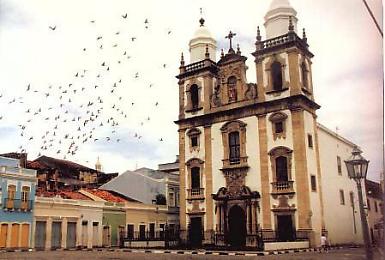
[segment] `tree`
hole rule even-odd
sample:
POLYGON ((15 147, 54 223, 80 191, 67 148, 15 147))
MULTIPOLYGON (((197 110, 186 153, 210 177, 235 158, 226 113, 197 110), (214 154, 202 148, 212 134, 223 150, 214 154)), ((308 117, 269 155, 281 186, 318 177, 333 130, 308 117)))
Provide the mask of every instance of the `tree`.
POLYGON ((157 194, 155 200, 156 200, 155 204, 156 202, 156 205, 166 205, 166 197, 162 194, 157 194))

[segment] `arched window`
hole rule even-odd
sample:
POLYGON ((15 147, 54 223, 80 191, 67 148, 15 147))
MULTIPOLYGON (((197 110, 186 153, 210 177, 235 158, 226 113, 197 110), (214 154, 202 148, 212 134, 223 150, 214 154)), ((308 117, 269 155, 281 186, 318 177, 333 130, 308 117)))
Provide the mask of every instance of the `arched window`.
POLYGON ((191 169, 191 189, 199 189, 200 187, 200 168, 198 167, 194 167, 192 168, 191 169))
POLYGON ((304 88, 308 88, 308 77, 307 68, 305 62, 302 62, 301 66, 302 80, 303 86, 304 88))
POLYGON ((237 131, 229 133, 229 157, 230 163, 239 163, 240 161, 240 146, 239 133, 240 132, 237 131))
POLYGON ((280 62, 276 61, 272 63, 271 67, 271 71, 273 90, 282 90, 283 86, 282 73, 282 66, 280 62))
POLYGON ((194 85, 191 86, 190 90, 190 94, 192 109, 197 109, 199 105, 199 99, 198 90, 198 86, 194 84, 194 85))
POLYGON ((277 182, 283 182, 288 181, 288 175, 287 162, 287 158, 283 156, 280 156, 276 158, 276 176, 277 182))
POLYGON ((228 94, 229 102, 236 102, 237 100, 237 93, 236 84, 237 80, 235 76, 230 76, 232 77, 229 77, 227 82, 228 88, 228 94))

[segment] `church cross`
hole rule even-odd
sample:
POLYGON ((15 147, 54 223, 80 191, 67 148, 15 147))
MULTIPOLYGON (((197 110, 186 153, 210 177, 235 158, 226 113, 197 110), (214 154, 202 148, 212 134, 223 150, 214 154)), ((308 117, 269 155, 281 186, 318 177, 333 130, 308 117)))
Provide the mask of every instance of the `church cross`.
POLYGON ((230 43, 230 50, 232 50, 232 39, 235 35, 236 37, 236 33, 232 33, 231 30, 228 35, 229 36, 224 37, 228 39, 229 39, 230 43))

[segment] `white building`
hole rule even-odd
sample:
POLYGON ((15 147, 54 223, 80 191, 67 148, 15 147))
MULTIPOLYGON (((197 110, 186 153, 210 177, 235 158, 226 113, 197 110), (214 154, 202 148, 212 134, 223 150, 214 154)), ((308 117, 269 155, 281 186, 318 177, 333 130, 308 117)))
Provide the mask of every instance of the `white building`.
POLYGON ((260 247, 263 240, 266 249, 319 246, 321 232, 327 232, 332 244, 361 243, 359 214, 351 210, 349 198, 358 209, 357 194, 354 182, 347 177, 344 161, 350 156, 353 144, 317 123, 316 111, 321 107, 316 103, 313 91, 311 60, 313 56, 309 49, 305 32, 300 38, 297 33, 297 13, 287 0, 273 0, 265 18, 266 40, 263 41, 258 28, 256 49, 253 55, 255 60, 257 83, 248 83, 246 77, 246 57, 241 54, 240 48, 233 45, 233 32, 229 33, 230 46, 226 54, 222 52, 219 60, 215 59, 216 42, 201 18, 199 27, 190 42, 190 64, 186 65, 182 55, 179 78, 179 125, 180 179, 180 224, 182 240, 196 246, 203 244, 260 247))

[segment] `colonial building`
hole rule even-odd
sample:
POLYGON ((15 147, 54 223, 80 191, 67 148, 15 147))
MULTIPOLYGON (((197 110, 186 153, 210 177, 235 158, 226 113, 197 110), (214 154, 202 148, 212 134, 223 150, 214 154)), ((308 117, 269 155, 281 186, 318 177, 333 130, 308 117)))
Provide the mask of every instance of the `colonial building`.
POLYGON ((98 158, 96 165, 95 164, 96 169, 92 169, 88 167, 70 161, 53 158, 46 156, 42 156, 32 161, 28 161, 26 164, 28 168, 37 170, 38 184, 39 190, 55 192, 65 189, 68 190, 77 190, 83 187, 91 187, 95 188, 98 187, 112 179, 118 175, 118 173, 107 173, 101 172, 101 165, 98 158))
POLYGON ((34 212, 32 248, 41 249, 64 248, 62 249, 79 248, 108 247, 125 245, 135 247, 144 247, 149 246, 147 242, 153 240, 156 246, 160 246, 158 232, 164 232, 164 228, 167 223, 168 211, 166 205, 150 205, 141 203, 115 193, 109 191, 98 189, 82 189, 78 191, 44 192, 40 192, 37 197, 34 212))
POLYGON ((3 157, 0 156, 0 248, 29 248, 31 245, 31 240, 33 217, 36 184, 37 182, 36 175, 36 171, 22 168, 19 159, 15 159, 3 157))
POLYGON ((367 198, 367 207, 368 221, 370 233, 371 240, 374 245, 382 245, 384 240, 384 235, 383 237, 384 231, 384 216, 383 195, 383 191, 380 183, 374 182, 366 179, 365 183, 367 198))
POLYGON ((249 83, 246 78, 246 56, 242 55, 240 47, 233 44, 236 34, 231 31, 226 37, 229 41, 229 48, 216 59, 216 41, 207 28, 203 19, 189 44, 190 61, 187 65, 182 54, 179 78, 179 119, 175 122, 179 125, 180 191, 180 224, 182 241, 197 246, 205 244, 258 247, 264 242, 265 249, 306 247, 319 245, 321 233, 328 232, 329 238, 336 244, 361 242, 359 215, 351 215, 345 201, 345 194, 352 194, 352 203, 358 208, 355 185, 348 177, 343 161, 349 157, 354 144, 317 123, 316 111, 320 108, 314 97, 312 77, 312 53, 309 48, 304 30, 299 37, 297 30, 297 13, 287 0, 273 0, 265 16, 266 40, 262 37, 258 27, 254 55, 257 83, 249 83))

